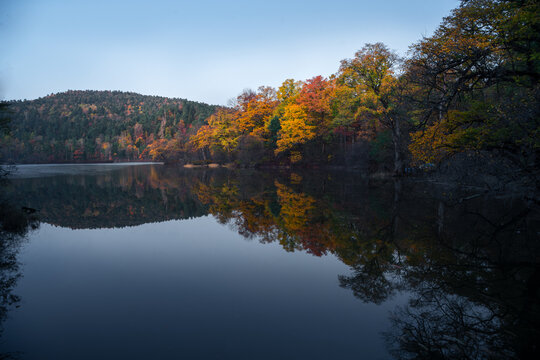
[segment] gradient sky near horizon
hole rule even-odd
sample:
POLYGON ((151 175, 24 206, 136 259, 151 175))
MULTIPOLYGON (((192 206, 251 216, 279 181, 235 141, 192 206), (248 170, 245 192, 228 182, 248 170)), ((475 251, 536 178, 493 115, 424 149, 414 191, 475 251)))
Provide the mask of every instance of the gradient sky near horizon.
POLYGON ((278 86, 287 78, 302 80, 318 75, 327 76, 337 71, 340 59, 349 58, 366 43, 382 42, 403 56, 410 45, 422 37, 431 35, 444 17, 459 4, 459 0, 340 0, 324 1, 314 0, 260 1, 256 0, 224 1, 215 0, 179 1, 97 0, 90 1, 68 0, 0 0, 0 36, 3 46, 0 58, 0 100, 32 99, 67 90, 119 90, 151 95, 185 98, 192 100, 224 105, 246 88, 255 89, 262 85, 278 86))

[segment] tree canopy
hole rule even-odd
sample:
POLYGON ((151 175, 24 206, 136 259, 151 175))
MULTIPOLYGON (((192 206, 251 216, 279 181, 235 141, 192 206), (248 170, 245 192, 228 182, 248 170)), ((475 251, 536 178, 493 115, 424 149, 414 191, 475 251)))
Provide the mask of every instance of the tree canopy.
POLYGON ((152 159, 170 161, 210 161, 250 166, 259 164, 298 165, 349 165, 400 175, 414 167, 435 166, 459 154, 490 159, 491 163, 504 163, 510 172, 531 177, 538 184, 540 137, 539 109, 540 95, 538 84, 540 64, 538 2, 531 0, 464 0, 441 23, 434 33, 411 45, 408 55, 401 59, 383 43, 366 44, 349 59, 342 60, 335 74, 325 77, 319 75, 302 81, 287 79, 276 89, 264 85, 255 90, 244 90, 229 107, 216 107, 184 100, 142 96, 133 93, 72 91, 32 101, 12 102, 12 135, 3 135, 3 158, 26 162, 59 161, 90 161, 152 159))

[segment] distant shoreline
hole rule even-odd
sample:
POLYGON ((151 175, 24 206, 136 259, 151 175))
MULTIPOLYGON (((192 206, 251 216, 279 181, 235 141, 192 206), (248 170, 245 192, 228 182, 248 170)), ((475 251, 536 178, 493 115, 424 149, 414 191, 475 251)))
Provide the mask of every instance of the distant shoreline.
POLYGON ((126 161, 122 162, 91 162, 63 163, 65 162, 59 163, 30 163, 8 164, 4 164, 0 165, 1 166, 7 166, 5 167, 13 166, 17 167, 24 166, 59 166, 94 165, 163 165, 164 162, 140 161, 126 161))
POLYGON ((24 164, 14 165, 14 169, 7 174, 7 178, 26 178, 50 176, 65 175, 88 175, 119 170, 123 168, 147 165, 163 165, 163 162, 119 162, 117 163, 74 163, 70 164, 66 163, 56 164, 24 164))

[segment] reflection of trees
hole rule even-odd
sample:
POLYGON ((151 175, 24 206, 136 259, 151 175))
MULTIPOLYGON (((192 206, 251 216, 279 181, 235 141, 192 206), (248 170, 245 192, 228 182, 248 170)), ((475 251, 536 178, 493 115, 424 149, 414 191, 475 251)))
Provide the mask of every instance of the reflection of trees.
POLYGON ((398 292, 405 291, 411 295, 410 303, 392 314, 393 331, 386 335, 393 353, 397 358, 458 358, 473 359, 518 357, 535 350, 532 345, 539 328, 539 275, 537 233, 538 224, 537 211, 517 199, 500 200, 464 194, 443 195, 444 191, 421 184, 394 182, 374 186, 349 184, 347 179, 323 180, 317 185, 313 182, 288 181, 285 176, 276 180, 267 179, 263 191, 259 189, 246 190, 241 177, 232 176, 221 182, 217 178, 201 187, 199 198, 222 223, 228 223, 244 236, 266 242, 279 242, 287 251, 304 250, 314 255, 332 253, 351 267, 352 274, 339 277, 340 286, 351 289, 355 296, 367 302, 382 303, 398 292))
POLYGON ((215 216, 221 223, 229 224, 241 234, 247 238, 257 237, 261 242, 279 242, 286 251, 305 250, 317 256, 323 255, 330 246, 327 242, 331 241, 330 237, 328 213, 322 208, 317 207, 317 201, 307 194, 296 192, 279 181, 265 176, 259 179, 264 185, 262 189, 250 189, 244 186, 245 178, 233 176, 226 181, 201 184, 194 189, 202 203, 208 205, 209 212, 215 216))
MULTIPOLYGON (((406 307, 397 309, 392 316, 393 330, 386 335, 395 356, 402 359, 419 358, 462 358, 466 359, 527 358, 533 354, 538 355, 538 350, 535 346, 540 327, 540 269, 537 256, 538 248, 528 256, 514 257, 508 250, 504 250, 498 245, 492 245, 487 249, 489 254, 480 254, 475 251, 466 255, 461 249, 451 262, 447 262, 448 258, 437 258, 429 263, 406 267, 400 275, 400 281, 405 282, 406 288, 414 294, 406 307)), ((524 244, 514 241, 514 246, 519 247, 524 244)), ((448 253, 454 250, 447 248, 448 253)))
POLYGON ((352 290, 354 295, 366 302, 372 302, 379 305, 395 293, 395 284, 385 276, 385 270, 375 261, 365 265, 360 270, 355 266, 352 268, 355 273, 353 277, 339 276, 340 286, 352 290))
POLYGON ((494 314, 483 306, 474 303, 463 297, 448 294, 444 292, 439 292, 426 298, 415 299, 414 304, 396 310, 391 317, 394 333, 387 333, 387 339, 392 346, 398 346, 391 351, 397 358, 432 359, 505 359, 512 358, 515 354, 507 346, 509 334, 501 330, 499 320, 494 314))
POLYGON ((415 211, 418 207, 411 204, 418 200, 409 198, 400 204, 401 229, 386 241, 395 249, 391 258, 382 252, 368 263, 363 259, 353 266, 353 276, 340 277, 341 285, 352 289, 356 296, 364 300, 380 302, 396 291, 406 290, 412 294, 408 305, 396 310, 392 316, 393 329, 386 336, 394 356, 405 359, 468 359, 525 358, 532 354, 538 356, 535 340, 540 334, 540 271, 538 257, 540 246, 537 242, 538 215, 524 204, 508 206, 509 202, 487 201, 435 204, 427 208, 424 215, 415 211))
MULTIPOLYGON (((37 228, 39 224, 36 217, 33 213, 33 209, 17 207, 3 197, 0 200, 0 335, 1 333, 1 325, 7 318, 8 311, 19 303, 20 299, 13 291, 17 282, 21 275, 17 255, 20 248, 21 244, 29 230, 37 228)), ((0 354, 0 359, 8 355, 0 354)))
MULTIPOLYGON (((461 253, 455 258, 455 262, 436 261, 426 266, 412 267, 403 272, 402 278, 413 293, 412 298, 407 306, 397 309, 392 316, 393 330, 386 335, 396 358, 462 358, 466 359, 527 358, 533 354, 538 355, 536 340, 540 334, 540 292, 540 274, 536 249, 535 253, 525 257, 515 258, 507 253, 497 258, 478 257, 475 253, 466 254, 461 253)), ((517 242, 515 246, 523 245, 517 242)), ((491 248, 491 252, 498 250, 491 248)))
POLYGON ((29 179, 19 180, 13 192, 27 194, 46 222, 74 227, 96 227, 134 225, 146 222, 186 218, 211 214, 221 223, 229 225, 244 237, 265 243, 276 242, 287 251, 305 251, 316 256, 333 254, 351 268, 350 274, 339 276, 339 285, 350 290, 362 301, 379 304, 404 291, 411 296, 410 304, 393 312, 393 331, 385 335, 396 358, 485 358, 522 357, 535 350, 532 345, 540 327, 539 293, 540 285, 538 230, 538 209, 517 199, 498 199, 446 190, 425 184, 403 181, 370 181, 351 174, 322 173, 305 176, 289 173, 192 169, 188 171, 164 167, 132 167, 94 176, 60 176, 36 180, 29 179))
POLYGON ((181 169, 164 167, 131 166, 112 171, 100 172, 90 175, 62 175, 47 177, 16 179, 8 190, 21 202, 27 203, 32 207, 40 211, 40 219, 44 222, 71 228, 97 228, 131 226, 152 222, 198 217, 207 214, 205 207, 195 198, 189 190, 194 182, 198 182, 197 177, 204 177, 204 172, 183 173, 181 169))

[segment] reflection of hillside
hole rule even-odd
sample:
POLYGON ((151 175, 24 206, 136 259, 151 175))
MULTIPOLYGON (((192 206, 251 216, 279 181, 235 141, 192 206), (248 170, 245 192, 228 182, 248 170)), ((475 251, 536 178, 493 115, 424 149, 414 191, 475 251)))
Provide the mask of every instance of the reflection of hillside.
POLYGON ((188 191, 191 181, 189 177, 181 176, 170 169, 159 166, 133 166, 94 175, 64 175, 40 178, 18 179, 13 181, 11 190, 19 196, 25 197, 19 200, 27 206, 39 210, 40 220, 55 225, 73 228, 103 228, 131 226, 152 222, 198 217, 207 214, 205 207, 188 191))
POLYGON ((497 353, 506 358, 523 357, 534 351, 532 340, 540 335, 540 256, 538 207, 517 199, 499 199, 477 194, 468 194, 404 180, 371 181, 350 173, 300 174, 200 169, 183 170, 161 166, 139 166, 88 176, 60 176, 36 179, 18 179, 13 181, 11 193, 26 196, 20 202, 39 211, 42 220, 53 224, 75 228, 118 227, 174 219, 182 219, 210 214, 245 237, 265 243, 277 242, 287 251, 304 251, 316 256, 332 254, 350 267, 350 273, 338 277, 339 285, 350 290, 359 299, 366 302, 381 303, 404 290, 412 296, 408 307, 395 310, 393 330, 387 336, 392 353, 398 358, 452 358, 452 354, 472 355, 473 359, 485 358, 484 354, 497 353))

